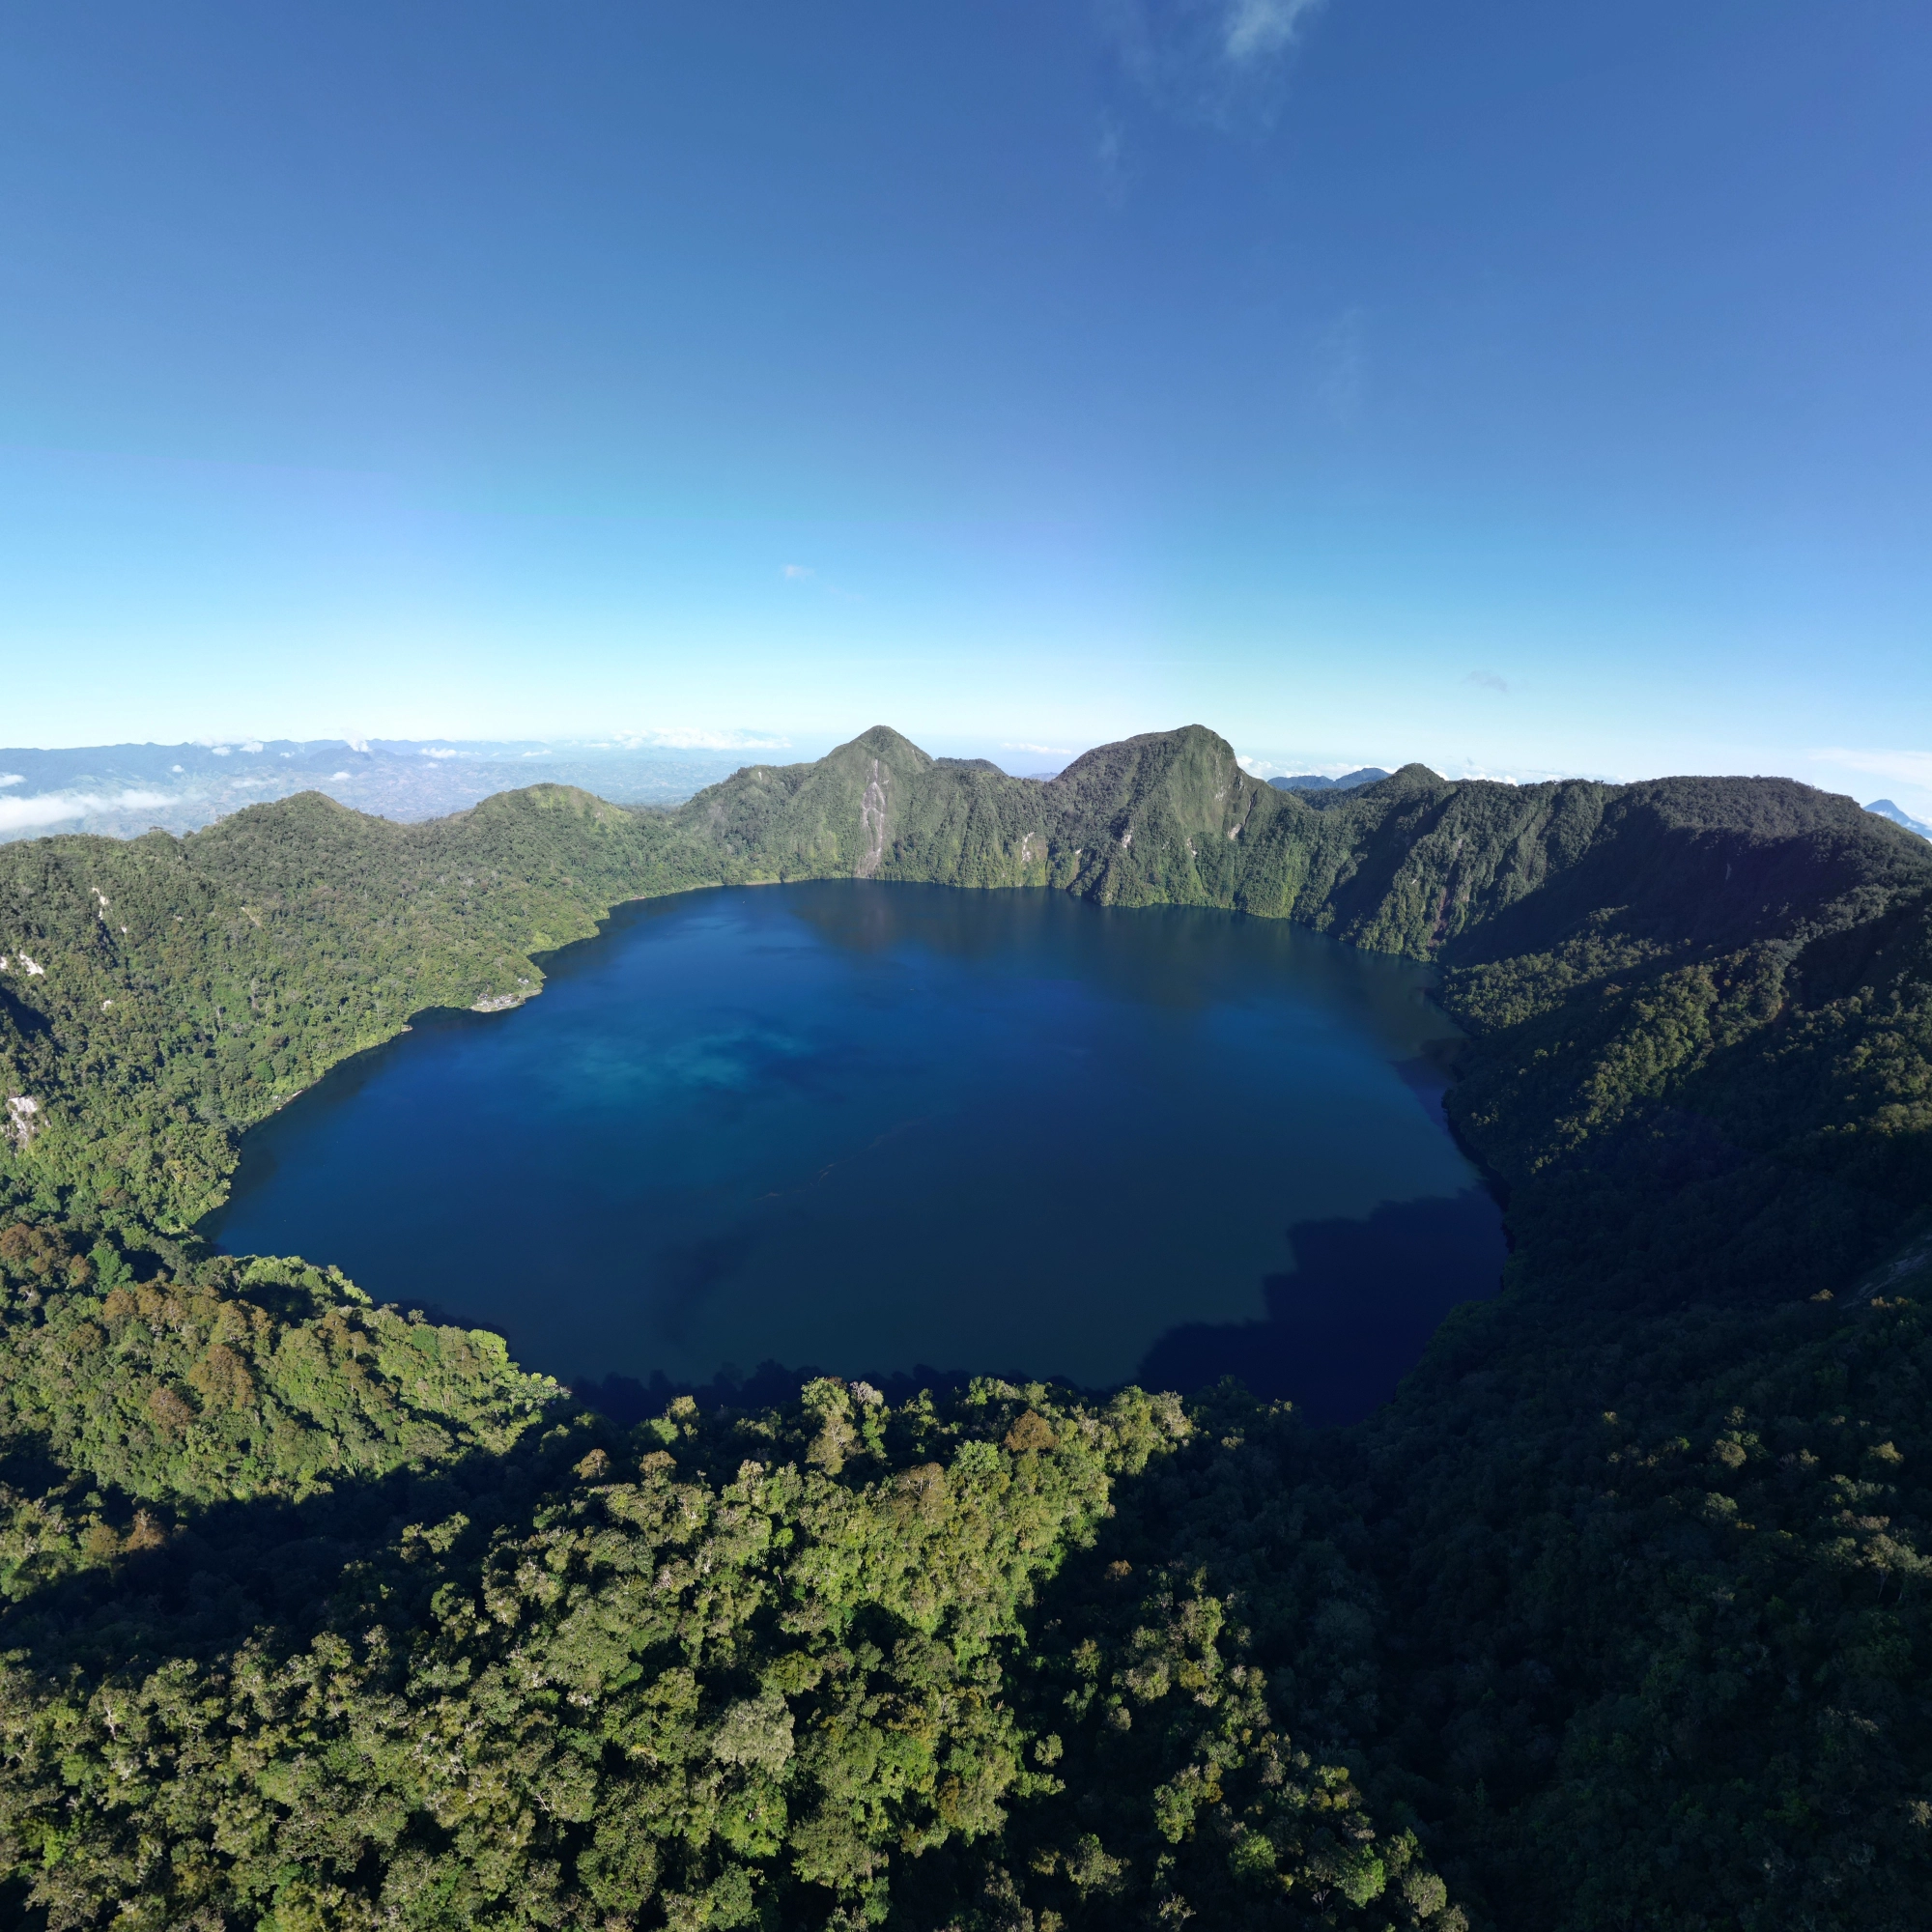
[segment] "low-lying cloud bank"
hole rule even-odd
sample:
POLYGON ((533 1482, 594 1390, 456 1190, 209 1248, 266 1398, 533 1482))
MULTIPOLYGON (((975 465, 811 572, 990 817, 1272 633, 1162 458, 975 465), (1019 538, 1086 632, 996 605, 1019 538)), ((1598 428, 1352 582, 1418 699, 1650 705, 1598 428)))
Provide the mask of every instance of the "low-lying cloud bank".
MULTIPOLYGON (((49 749, 0 746, 0 841, 76 833, 136 838, 155 825, 181 835, 250 806, 303 790, 321 791, 353 810, 409 823, 470 808, 489 794, 543 781, 578 785, 620 804, 673 805, 744 763, 744 750, 701 745, 674 749, 639 733, 626 740, 533 746, 526 742, 393 741, 231 741, 165 746, 151 744, 49 749)), ((753 739, 753 733, 692 733, 688 736, 753 739)))
POLYGON ((170 795, 155 791, 128 789, 113 793, 52 793, 17 798, 0 798, 0 836, 27 829, 51 826, 104 813, 163 809, 176 803, 170 795))

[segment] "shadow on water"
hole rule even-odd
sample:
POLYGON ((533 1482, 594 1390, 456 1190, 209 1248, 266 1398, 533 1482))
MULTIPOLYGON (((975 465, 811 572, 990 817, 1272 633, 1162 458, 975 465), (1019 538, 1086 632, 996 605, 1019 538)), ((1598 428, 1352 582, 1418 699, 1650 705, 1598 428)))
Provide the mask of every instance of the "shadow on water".
POLYGON ((1492 1201, 1483 1188, 1470 1188, 1453 1197, 1382 1205, 1365 1218, 1302 1221, 1288 1231, 1297 1264, 1293 1272, 1269 1276, 1264 1284, 1267 1317, 1255 1322, 1179 1325, 1156 1341, 1142 1361, 1137 1378, 1143 1385, 1194 1392, 1232 1375, 1261 1398, 1292 1400, 1312 1423, 1356 1422, 1392 1395, 1454 1305, 1496 1293, 1507 1248, 1492 1201))
MULTIPOLYGON (((1259 1321, 1180 1324, 1153 1343, 1132 1379, 1143 1386, 1192 1394, 1232 1377, 1261 1400, 1291 1400, 1310 1424, 1332 1425, 1358 1422, 1393 1396, 1448 1313, 1460 1303, 1495 1295, 1508 1247, 1493 1200, 1476 1186, 1452 1197, 1384 1204, 1366 1217, 1303 1221, 1287 1231, 1296 1266, 1263 1283, 1267 1316, 1259 1321)), ((749 1375, 728 1365, 707 1382, 676 1381, 658 1372, 646 1380, 619 1374, 573 1377, 568 1384, 579 1401, 626 1428, 662 1413, 673 1398, 690 1395, 702 1406, 761 1408, 794 1401, 807 1382, 831 1371, 766 1360, 749 1375)), ((941 1398, 965 1390, 977 1372, 920 1364, 910 1370, 875 1371, 865 1378, 895 1407, 926 1390, 941 1398)), ((1109 1391, 1063 1387, 1102 1400, 1109 1391)), ((1017 1371, 1006 1378, 1020 1383, 1036 1378, 1017 1371)))

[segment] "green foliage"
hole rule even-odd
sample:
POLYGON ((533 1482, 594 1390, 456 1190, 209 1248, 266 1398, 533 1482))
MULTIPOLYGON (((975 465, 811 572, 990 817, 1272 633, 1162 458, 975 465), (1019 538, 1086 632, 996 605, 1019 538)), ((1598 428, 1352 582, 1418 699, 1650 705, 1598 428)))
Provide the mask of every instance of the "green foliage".
POLYGON ((1455 1855, 1447 1870, 1508 1923, 1609 1926, 1915 1925, 1932 1892, 1932 1736, 1923 1719, 1932 1665, 1932 1494, 1926 1485, 1932 1338, 1919 1304, 1861 1296, 1791 1302, 1759 1311, 1698 1304, 1634 1320, 1533 1310, 1509 1325, 1490 1315, 1440 1349, 1406 1401, 1376 1419, 1353 1448, 1349 1517, 1374 1539, 1381 1718, 1356 1734, 1455 1855))
MULTIPOLYGON (((503 1507, 514 1483, 439 1497, 464 1506, 381 1538, 343 1576, 304 1639, 261 1631, 199 1659, 183 1630, 149 1637, 155 1667, 51 1674, 16 1652, 0 1688, 6 1766, 0 1828, 50 1925, 249 1921, 277 1926, 823 1923, 841 1909, 866 1923, 895 1919, 895 1891, 957 1885, 960 1860, 920 1870, 927 1857, 956 1847, 979 1893, 1003 1877, 988 1861, 1014 1805, 1064 1787, 1011 1694, 1025 1614, 1069 1552, 1091 1543, 1115 1481, 1172 1452, 1188 1429, 1177 1406, 1129 1393, 1103 1408, 988 1382, 944 1410, 923 1400, 897 1410, 827 1383, 790 1411, 705 1418, 687 1401, 621 1443, 588 1417, 555 1427, 520 1459, 528 1505, 503 1507), (836 1475, 816 1450, 834 1418, 851 1430, 836 1475)), ((1254 1749, 1267 1819, 1229 1867, 1266 1895, 1312 1872, 1364 1904, 1383 1888, 1345 1771, 1312 1766, 1273 1734, 1254 1749)), ((1220 1678, 1217 1607, 1189 1601, 1172 1617, 1179 1684, 1197 1690, 1220 1678)), ((1136 1865, 1081 1839, 1071 1850, 1074 1895, 1118 1891, 1136 1865)), ((1215 1797, 1190 1768, 1154 1800, 1166 1842, 1190 1838, 1194 1808, 1215 1797)), ((1254 1689, 1210 1731, 1221 1746, 1264 1711, 1254 1689)), ((105 1561, 165 1558, 169 1533, 150 1527, 145 1547, 105 1561)), ((1148 1641, 1135 1633, 1142 1697, 1155 1697, 1148 1641)))
POLYGON ((1932 849, 1853 806, 1778 781, 1456 786, 1415 766, 1360 790, 1303 798, 1249 781, 1223 740, 1194 726, 1099 749, 1044 785, 924 753, 879 728, 812 766, 749 768, 673 814, 632 813, 556 787, 505 796, 440 824, 400 828, 297 798, 180 839, 50 839, 0 848, 0 1074, 9 1107, 0 1189, 0 1912, 38 1926, 883 1926, 1065 1932, 1127 1924, 1717 1930, 1923 1924, 1932 1901, 1932 1529, 1928 1517, 1932 1152, 1932 849), (1441 1000, 1468 1030, 1450 1114, 1506 1199, 1514 1248, 1504 1295, 1453 1316, 1395 1402, 1364 1426, 1321 1436, 1231 1387, 1196 1402, 992 1384, 897 1406, 827 1379, 778 1410, 702 1414, 688 1400, 624 1435, 508 1362, 499 1340, 384 1308, 300 1262, 207 1257, 183 1231, 224 1188, 241 1128, 425 1006, 514 1003, 617 899, 700 884, 850 874, 970 886, 1052 885, 1121 904, 1221 904, 1442 964, 1441 1000))
POLYGON ((564 787, 501 795, 451 819, 410 827, 363 817, 312 793, 245 811, 180 839, 158 832, 128 842, 78 835, 0 846, 0 1087, 37 1104, 13 1148, 15 1189, 127 1224, 181 1231, 221 1199, 238 1134, 340 1060, 391 1037, 425 1007, 514 1003, 543 983, 534 955, 588 935, 616 899, 693 883, 662 817, 614 808, 564 787))
POLYGON ((1321 1494, 1306 1437, 1285 1406, 1260 1406, 1235 1389, 1195 1406, 1186 1441, 1137 1483, 1119 1487, 1113 1518, 1041 1602, 1023 1707, 1058 1776, 1058 1787, 1016 1815, 1007 1838, 1037 1906, 1070 1925, 1160 1921, 1187 1909, 1217 1927, 1351 1922, 1455 1929, 1464 1924, 1399 1804, 1379 1819, 1361 1783, 1358 1734, 1375 1721, 1374 1666, 1364 1585, 1334 1543, 1310 1531, 1311 1501, 1321 1494))
POLYGON ((305 1497, 339 1481, 423 1467, 474 1451, 500 1454, 565 1398, 555 1382, 516 1370, 497 1334, 438 1326, 372 1305, 353 1285, 297 1263, 207 1259, 177 1276, 139 1281, 110 1240, 80 1256, 69 1233, 15 1223, 0 1231, 5 1317, 0 1326, 0 1445, 11 1447, 14 1481, 0 1488, 0 1596, 16 1602, 78 1570, 98 1569, 162 1541, 179 1515, 226 1501, 305 1497))

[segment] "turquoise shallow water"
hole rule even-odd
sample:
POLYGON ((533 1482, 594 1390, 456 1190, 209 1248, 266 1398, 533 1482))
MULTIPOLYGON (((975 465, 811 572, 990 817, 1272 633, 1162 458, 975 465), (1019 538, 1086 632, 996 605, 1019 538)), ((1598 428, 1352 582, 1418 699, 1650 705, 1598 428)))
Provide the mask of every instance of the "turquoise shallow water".
POLYGON ((408 1036, 344 1065, 248 1137, 231 1203, 206 1227, 231 1252, 297 1253, 340 1265, 377 1297, 502 1328, 521 1361, 580 1383, 614 1377, 694 1383, 767 1362, 878 1377, 927 1369, 1192 1385, 1231 1371, 1337 1420, 1384 1396, 1453 1301, 1494 1290, 1503 1253, 1497 1214, 1443 1128, 1430 1054, 1455 1032, 1427 1000, 1425 968, 1364 954, 1282 923, 1197 909, 1112 910, 1056 895, 834 882, 700 893, 620 909, 602 937, 556 956, 543 996, 512 1013, 426 1015, 408 1036))

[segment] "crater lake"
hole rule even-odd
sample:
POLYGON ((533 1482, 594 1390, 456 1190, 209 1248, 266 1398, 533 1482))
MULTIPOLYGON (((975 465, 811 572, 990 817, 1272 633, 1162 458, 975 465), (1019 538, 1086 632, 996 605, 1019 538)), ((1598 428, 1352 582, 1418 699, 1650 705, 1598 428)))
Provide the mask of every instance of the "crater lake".
POLYGON ((505 1013, 427 1013, 404 1036, 345 1064, 246 1136, 231 1199, 203 1228, 230 1253, 296 1254, 338 1266, 377 1299, 504 1333, 516 1357, 616 1409, 705 1382, 725 1391, 762 1364, 900 1383, 965 1372, 1192 1388, 1230 1373, 1326 1422, 1357 1417, 1391 1392, 1451 1305, 1496 1291, 1505 1250, 1497 1209, 1446 1130, 1439 1102, 1458 1032, 1430 1001, 1428 967, 1355 951, 1288 923, 1196 908, 1110 909, 1045 890, 993 892, 843 881, 699 892, 619 907, 600 936, 553 956, 542 996, 505 1013))

